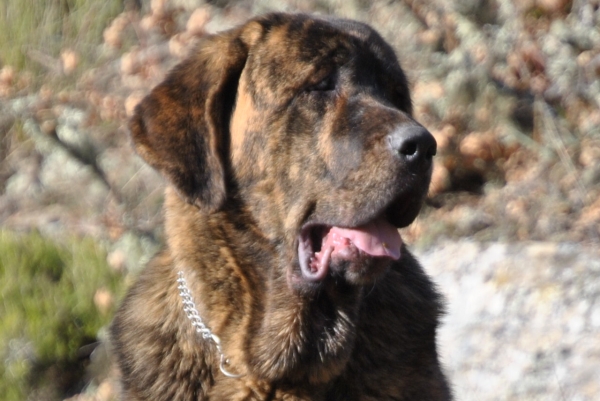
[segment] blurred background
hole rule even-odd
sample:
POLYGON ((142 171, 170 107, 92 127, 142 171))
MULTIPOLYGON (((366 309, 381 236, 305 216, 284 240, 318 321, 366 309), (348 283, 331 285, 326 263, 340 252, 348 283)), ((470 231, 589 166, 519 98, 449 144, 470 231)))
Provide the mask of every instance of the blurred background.
POLYGON ((393 45, 410 80, 416 119, 431 130, 439 145, 429 198, 420 218, 402 233, 449 301, 440 334, 440 354, 459 400, 600 400, 600 85, 600 0, 212 0, 46 0, 40 1, 4 0, 0 1, 0 377, 0 393, 5 400, 114 400, 118 392, 105 330, 117 304, 145 262, 162 246, 162 179, 133 154, 128 138, 127 121, 138 101, 183 57, 199 37, 236 25, 257 14, 275 10, 329 14, 361 20, 372 25, 393 45))

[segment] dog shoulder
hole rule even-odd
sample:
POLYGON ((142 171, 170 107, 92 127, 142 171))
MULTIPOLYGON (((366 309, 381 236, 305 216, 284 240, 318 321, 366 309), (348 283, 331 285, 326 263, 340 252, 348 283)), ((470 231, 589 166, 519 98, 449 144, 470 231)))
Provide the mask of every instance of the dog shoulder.
POLYGON ((140 275, 124 300, 111 326, 111 340, 115 355, 118 360, 125 391, 122 399, 139 400, 151 398, 155 400, 190 400, 203 399, 213 380, 212 360, 214 356, 209 347, 204 348, 204 340, 196 333, 185 315, 177 286, 177 277, 173 267, 172 259, 168 252, 164 252, 152 260, 140 275), (178 376, 181 380, 172 380, 178 376))

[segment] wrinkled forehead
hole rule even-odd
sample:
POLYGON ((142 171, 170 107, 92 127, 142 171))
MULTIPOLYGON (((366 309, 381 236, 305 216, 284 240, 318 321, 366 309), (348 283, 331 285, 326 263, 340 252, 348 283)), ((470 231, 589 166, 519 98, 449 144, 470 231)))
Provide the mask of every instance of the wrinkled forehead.
POLYGON ((324 20, 329 24, 345 34, 353 38, 375 56, 380 59, 389 61, 390 62, 395 62, 397 61, 395 53, 391 48, 375 30, 366 24, 353 20, 342 19, 333 17, 328 17, 324 20))
POLYGON ((295 56, 295 60, 303 62, 314 62, 316 59, 335 56, 340 53, 344 54, 371 53, 370 56, 380 59, 396 60, 394 53, 376 31, 365 24, 355 21, 340 19, 332 17, 317 17, 301 15, 288 16, 284 15, 272 15, 267 18, 259 21, 263 27, 263 35, 258 44, 258 48, 267 46, 270 50, 279 49, 280 55, 295 56))
POLYGON ((251 47, 247 66, 251 66, 252 82, 256 83, 267 78, 278 85, 278 92, 300 88, 307 79, 319 79, 319 75, 328 73, 344 66, 361 76, 376 75, 383 79, 390 80, 389 84, 401 91, 406 91, 406 80, 393 51, 377 32, 364 23, 330 17, 318 17, 303 15, 272 14, 256 20, 261 26, 261 32, 251 47))

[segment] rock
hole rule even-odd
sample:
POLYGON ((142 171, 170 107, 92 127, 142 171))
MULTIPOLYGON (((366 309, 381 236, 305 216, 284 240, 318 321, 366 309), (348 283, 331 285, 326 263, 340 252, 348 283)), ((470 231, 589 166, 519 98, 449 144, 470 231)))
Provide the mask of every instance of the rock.
POLYGON ((600 254, 598 250, 581 245, 548 243, 483 244, 464 240, 454 243, 445 243, 426 251, 418 251, 418 256, 447 298, 448 310, 439 333, 440 352, 456 394, 456 399, 463 400, 555 399, 557 394, 562 394, 561 399, 591 401, 596 399, 599 386, 597 374, 600 370, 600 254))

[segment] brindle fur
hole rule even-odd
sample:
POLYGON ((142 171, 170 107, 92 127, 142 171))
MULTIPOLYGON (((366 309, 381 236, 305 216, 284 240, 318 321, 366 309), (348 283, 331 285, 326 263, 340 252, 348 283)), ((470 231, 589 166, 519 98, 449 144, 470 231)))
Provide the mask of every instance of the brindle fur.
POLYGON ((384 137, 399 124, 414 124, 407 82, 391 48, 368 26, 356 22, 276 13, 254 19, 242 26, 204 39, 192 56, 177 66, 138 106, 130 126, 136 151, 169 180, 165 205, 167 247, 143 272, 124 301, 110 330, 122 378, 124 400, 448 400, 452 397, 438 361, 435 338, 442 301, 422 268, 403 245, 401 260, 368 261, 353 283, 335 276, 316 284, 298 281, 298 232, 307 221, 319 221, 349 227, 363 224, 396 198, 400 207, 393 219, 398 227, 408 225, 417 214, 429 183, 430 171, 408 173, 390 154, 384 137), (204 322, 221 340, 231 371, 245 375, 238 379, 227 378, 219 370, 219 358, 213 343, 198 336, 184 313, 176 282, 178 271, 183 271, 204 322))

